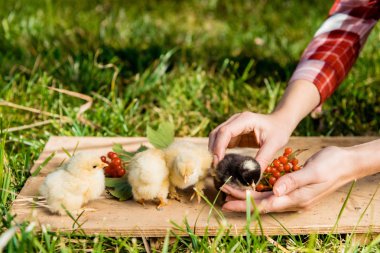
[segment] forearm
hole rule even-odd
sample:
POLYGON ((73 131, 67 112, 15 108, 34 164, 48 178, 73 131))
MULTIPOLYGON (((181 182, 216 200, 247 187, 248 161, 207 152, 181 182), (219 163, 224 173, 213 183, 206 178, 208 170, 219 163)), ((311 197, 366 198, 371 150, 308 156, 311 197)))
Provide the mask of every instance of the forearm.
POLYGON ((380 148, 380 139, 362 144, 346 148, 349 153, 349 156, 353 165, 353 170, 351 176, 351 180, 357 179, 380 172, 380 157, 377 152, 380 148))
POLYGON ((297 80, 289 84, 281 100, 277 106, 272 114, 274 116, 287 127, 290 133, 295 129, 299 122, 311 112, 320 102, 320 95, 315 85, 309 81, 301 80, 297 80))

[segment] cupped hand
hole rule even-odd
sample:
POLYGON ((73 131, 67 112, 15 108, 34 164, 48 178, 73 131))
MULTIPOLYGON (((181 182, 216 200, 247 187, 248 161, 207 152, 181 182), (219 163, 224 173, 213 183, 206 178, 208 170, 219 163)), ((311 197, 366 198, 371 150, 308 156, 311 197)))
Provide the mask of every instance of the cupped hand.
MULTIPOLYGON (((330 194, 345 184, 356 178, 354 163, 348 150, 344 148, 332 147, 325 148, 309 158, 305 165, 301 170, 287 174, 279 178, 275 184, 272 192, 250 192, 250 194, 255 201, 257 207, 260 213, 294 211, 300 211, 310 207, 327 195, 330 194)), ((223 210, 229 211, 242 212, 246 212, 246 192, 239 190, 225 184, 222 189, 228 196, 226 202, 223 206, 223 210)))
POLYGON ((260 114, 249 112, 242 112, 234 115, 214 129, 209 136, 209 149, 214 155, 214 166, 224 157, 226 148, 241 147, 256 147, 260 148, 256 156, 256 159, 259 163, 262 169, 267 167, 275 153, 287 143, 293 129, 290 125, 283 121, 280 117, 273 114, 267 115, 260 114))

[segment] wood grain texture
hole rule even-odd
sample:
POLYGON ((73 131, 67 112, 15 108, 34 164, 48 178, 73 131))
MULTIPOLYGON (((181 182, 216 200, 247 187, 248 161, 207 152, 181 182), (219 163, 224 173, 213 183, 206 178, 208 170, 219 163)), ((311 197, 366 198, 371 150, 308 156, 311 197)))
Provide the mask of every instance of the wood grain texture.
MULTIPOLYGON (((182 204, 172 199, 162 211, 156 210, 155 205, 149 203, 144 207, 131 200, 122 202, 112 199, 105 193, 103 198, 89 203, 86 207, 88 209, 80 218, 78 222, 83 224, 81 228, 88 234, 100 233, 111 236, 131 236, 164 237, 169 229, 180 235, 184 233, 174 228, 173 223, 183 226, 185 218, 197 235, 204 235, 208 226, 208 235, 215 235, 218 231, 220 222, 230 227, 230 235, 244 234, 246 226, 246 215, 242 213, 223 213, 222 220, 203 200, 200 204, 188 200, 192 191, 185 191, 182 204)), ((26 196, 38 196, 38 188, 48 173, 56 168, 67 156, 62 148, 71 152, 78 146, 77 152, 90 152, 102 155, 111 150, 113 143, 121 143, 126 150, 134 151, 142 144, 148 145, 146 138, 114 138, 80 137, 51 137, 39 158, 34 164, 32 172, 53 152, 57 152, 55 156, 40 172, 37 176, 28 179, 12 207, 12 211, 16 215, 16 223, 24 220, 35 221, 40 225, 49 225, 52 231, 73 231, 73 222, 69 217, 52 215, 45 208, 34 206, 23 200, 26 196)), ((346 185, 317 204, 311 209, 301 213, 293 212, 267 215, 261 215, 261 221, 266 235, 300 234, 321 233, 329 233, 334 226, 350 185, 346 185)), ((336 233, 351 233, 355 227, 355 233, 380 232, 380 193, 376 194, 372 202, 370 200, 376 190, 380 181, 380 173, 358 181, 355 185, 346 207, 335 230, 336 233), (359 223, 360 217, 368 205, 368 207, 359 223)), ((294 148, 306 148, 309 149, 299 156, 300 163, 322 148, 331 145, 342 146, 349 146, 369 141, 375 139, 374 137, 293 137, 288 145, 294 148)), ((210 178, 207 183, 206 195, 209 200, 213 201, 217 193, 210 178)), ((231 150, 228 152, 236 152, 254 156, 257 150, 249 148, 231 150)), ((182 138, 203 145, 207 145, 207 138, 182 138)), ((251 229, 257 233, 260 233, 257 222, 252 222, 251 229)), ((220 204, 215 206, 220 211, 220 204)))

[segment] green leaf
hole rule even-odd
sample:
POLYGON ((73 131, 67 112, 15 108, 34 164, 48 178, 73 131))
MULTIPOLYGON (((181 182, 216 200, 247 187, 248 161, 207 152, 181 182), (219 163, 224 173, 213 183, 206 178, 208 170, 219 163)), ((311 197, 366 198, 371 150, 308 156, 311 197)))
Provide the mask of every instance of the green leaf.
POLYGON ((124 150, 121 144, 114 144, 112 148, 113 151, 118 154, 118 155, 124 162, 128 162, 133 156, 134 154, 132 152, 128 152, 124 150))
POLYGON ((124 201, 129 199, 132 198, 132 189, 125 176, 124 177, 118 178, 106 178, 106 187, 109 188, 108 191, 112 196, 116 198, 120 201, 124 201))
POLYGON ((150 143, 155 147, 159 149, 162 149, 168 147, 174 140, 174 126, 172 123, 168 122, 164 122, 159 125, 159 126, 157 130, 155 130, 148 126, 147 129, 147 137, 150 143))
POLYGON ((122 178, 107 178, 105 179, 105 183, 106 187, 112 187, 110 188, 116 187, 114 186, 120 183, 125 181, 127 179, 124 177, 120 177, 122 178))
POLYGON ((142 152, 148 149, 148 147, 143 145, 141 145, 134 153, 133 151, 133 155, 138 154, 136 153, 142 152))
POLYGON ((148 147, 141 145, 137 150, 133 152, 129 152, 123 149, 122 145, 117 143, 116 142, 113 146, 112 150, 116 153, 117 153, 120 158, 121 158, 123 162, 129 162, 132 157, 136 154, 140 152, 144 151, 148 149, 148 147))
POLYGON ((113 151, 118 154, 129 154, 129 152, 125 151, 122 146, 121 144, 115 143, 112 148, 113 151))

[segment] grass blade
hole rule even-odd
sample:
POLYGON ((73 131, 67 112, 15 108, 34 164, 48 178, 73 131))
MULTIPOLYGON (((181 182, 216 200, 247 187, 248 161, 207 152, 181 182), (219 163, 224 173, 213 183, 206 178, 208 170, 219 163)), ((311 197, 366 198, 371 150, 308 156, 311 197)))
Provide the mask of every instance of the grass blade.
POLYGON ((337 226, 340 219, 347 204, 349 198, 351 194, 353 189, 356 182, 356 180, 354 180, 351 184, 351 185, 348 192, 343 204, 340 210, 337 218, 335 223, 327 237, 326 236, 328 242, 329 241, 337 226))
POLYGON ((374 248, 378 253, 379 248, 378 248, 380 244, 380 233, 368 246, 364 248, 363 253, 372 252, 370 251, 374 248))
POLYGON ((163 253, 167 253, 169 250, 169 240, 170 230, 168 230, 165 237, 162 251, 163 253))
POLYGON ((361 214, 357 222, 351 232, 351 235, 347 241, 346 245, 350 245, 351 239, 352 241, 352 236, 353 236, 355 231, 357 227, 360 223, 365 214, 369 207, 372 202, 373 202, 374 198, 375 197, 380 186, 380 183, 378 183, 376 188, 370 200, 361 214))
POLYGON ((10 170, 6 155, 5 146, 6 134, 3 133, 2 128, 2 122, 1 120, 0 127, 0 134, 1 138, 0 149, 0 182, 1 190, 0 188, 1 196, 1 202, 4 206, 7 203, 9 194, 13 192, 11 188, 11 178, 12 174, 10 170))
POLYGON ((33 177, 38 175, 41 170, 48 164, 51 159, 55 156, 56 152, 54 152, 50 154, 41 164, 31 175, 32 177, 33 175, 33 177))

